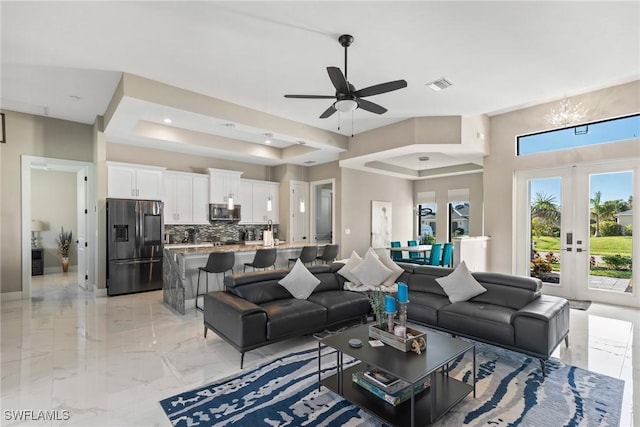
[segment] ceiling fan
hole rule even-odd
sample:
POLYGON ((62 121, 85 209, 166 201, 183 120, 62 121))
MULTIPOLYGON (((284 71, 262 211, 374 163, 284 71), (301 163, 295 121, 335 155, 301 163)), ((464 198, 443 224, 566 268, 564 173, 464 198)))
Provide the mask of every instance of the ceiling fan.
POLYGON ((383 114, 388 110, 377 104, 362 98, 376 95, 397 90, 407 86, 406 80, 398 80, 374 85, 358 90, 347 80, 347 50, 354 40, 353 36, 345 34, 338 38, 339 43, 344 47, 344 54, 345 60, 344 73, 337 67, 327 67, 327 71, 330 79, 336 90, 335 96, 325 95, 283 95, 287 98, 308 99, 335 99, 335 102, 320 115, 322 119, 327 118, 337 111, 346 112, 352 111, 358 108, 377 114, 383 114))

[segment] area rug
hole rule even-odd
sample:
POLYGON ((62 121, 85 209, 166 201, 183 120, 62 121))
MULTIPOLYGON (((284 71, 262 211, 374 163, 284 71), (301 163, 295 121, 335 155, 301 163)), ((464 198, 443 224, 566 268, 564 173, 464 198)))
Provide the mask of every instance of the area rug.
POLYGON ((591 301, 576 300, 571 300, 571 299, 567 301, 569 301, 569 305, 571 309, 581 310, 583 311, 587 310, 590 306, 591 305, 591 301))
MULTIPOLYGON (((617 426, 619 422, 623 390, 623 381, 551 360, 547 362, 548 376, 543 377, 539 369, 539 361, 521 354, 484 344, 477 343, 477 399, 469 395, 434 425, 441 426, 461 425, 478 426, 617 426)), ((225 380, 164 399, 159 403, 174 426, 221 426, 225 425, 260 426, 381 426, 380 422, 324 387, 318 390, 317 375, 317 347, 278 358, 255 369, 242 372, 225 380)), ((452 375, 460 379, 468 380, 472 373, 472 353, 455 361, 451 366, 452 375)), ((323 357, 323 376, 333 373, 336 357, 323 357)), ((327 355, 333 351, 325 347, 322 352, 327 355)), ((349 364, 357 363, 345 356, 349 364)))

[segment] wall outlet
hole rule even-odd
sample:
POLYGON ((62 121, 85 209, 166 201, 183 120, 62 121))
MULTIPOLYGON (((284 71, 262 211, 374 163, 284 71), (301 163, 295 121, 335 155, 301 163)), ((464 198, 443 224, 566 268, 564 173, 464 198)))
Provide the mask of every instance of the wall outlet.
POLYGON ((349 235, 351 234, 351 230, 348 228, 346 229, 345 230, 345 235, 349 235))

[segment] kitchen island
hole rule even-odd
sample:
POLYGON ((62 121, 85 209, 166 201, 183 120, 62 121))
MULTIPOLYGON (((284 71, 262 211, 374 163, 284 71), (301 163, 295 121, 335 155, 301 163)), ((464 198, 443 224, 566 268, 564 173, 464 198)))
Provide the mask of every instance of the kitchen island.
MULTIPOLYGON (((195 307, 195 298, 198 275, 198 268, 206 265, 209 254, 213 252, 235 252, 234 273, 242 273, 244 264, 252 261, 258 248, 259 250, 265 246, 258 244, 244 244, 215 246, 211 244, 196 244, 192 245, 165 245, 163 263, 163 302, 180 314, 185 314, 187 310, 195 307)), ((302 247, 309 245, 303 242, 295 242, 293 243, 281 243, 275 246, 277 253, 276 268, 287 268, 288 258, 298 258, 302 247)), ((209 274, 209 292, 224 289, 223 274, 209 274)), ((206 293, 206 273, 202 272, 200 280, 200 294, 206 293)), ((320 245, 319 252, 320 254, 324 245, 320 245)), ((248 267, 247 272, 253 271, 252 267, 248 267)))

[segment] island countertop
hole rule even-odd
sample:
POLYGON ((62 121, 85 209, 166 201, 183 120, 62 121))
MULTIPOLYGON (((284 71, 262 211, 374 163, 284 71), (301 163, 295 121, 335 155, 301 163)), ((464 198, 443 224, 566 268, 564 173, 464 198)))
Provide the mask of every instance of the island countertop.
MULTIPOLYGON (((197 255, 208 254, 214 252, 254 252, 259 249, 268 248, 260 244, 239 244, 237 245, 220 245, 216 246, 212 245, 196 245, 189 247, 184 247, 180 245, 173 247, 170 245, 165 245, 165 249, 183 255, 197 255)), ((284 242, 270 247, 276 248, 277 250, 298 249, 307 246, 314 246, 304 242, 284 242)), ((324 244, 316 246, 324 246, 324 244)))

